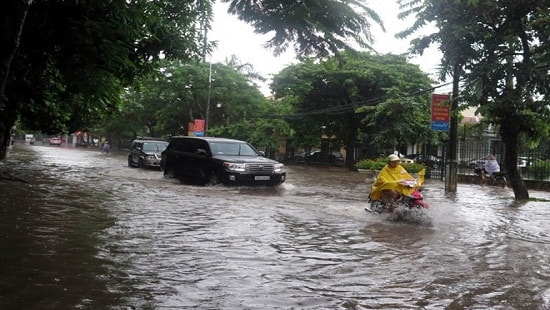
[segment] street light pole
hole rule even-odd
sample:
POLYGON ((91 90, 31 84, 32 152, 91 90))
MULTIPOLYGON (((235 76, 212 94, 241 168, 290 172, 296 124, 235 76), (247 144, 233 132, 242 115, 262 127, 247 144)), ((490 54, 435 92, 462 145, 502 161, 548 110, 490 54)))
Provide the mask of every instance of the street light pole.
POLYGON ((206 113, 205 122, 204 135, 206 136, 208 135, 208 131, 210 114, 211 97, 212 79, 212 62, 210 61, 209 69, 208 84, 208 91, 207 98, 206 113))
POLYGON ((457 192, 458 174, 457 149, 457 142, 458 110, 459 86, 460 76, 459 78, 460 67, 458 63, 456 63, 453 72, 453 86, 451 104, 451 108, 449 140, 449 147, 446 173, 445 180, 445 191, 453 193, 457 192))

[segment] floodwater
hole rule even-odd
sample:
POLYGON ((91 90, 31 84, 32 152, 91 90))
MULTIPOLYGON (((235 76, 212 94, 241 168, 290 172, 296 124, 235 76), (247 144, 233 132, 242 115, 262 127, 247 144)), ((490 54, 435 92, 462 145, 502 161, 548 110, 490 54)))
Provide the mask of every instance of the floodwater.
POLYGON ((416 225, 392 222, 381 216, 364 212, 369 183, 364 174, 335 169, 289 166, 287 182, 276 188, 228 187, 224 186, 202 187, 180 184, 174 179, 164 179, 160 171, 128 168, 125 154, 102 155, 99 151, 42 146, 17 146, 0 169, 20 180, 0 180, 0 309, 397 309, 550 309, 550 193, 531 191, 532 201, 515 205, 511 189, 460 184, 455 195, 445 194, 442 182, 427 180, 424 191, 425 198, 433 206, 427 211, 431 225, 416 225))

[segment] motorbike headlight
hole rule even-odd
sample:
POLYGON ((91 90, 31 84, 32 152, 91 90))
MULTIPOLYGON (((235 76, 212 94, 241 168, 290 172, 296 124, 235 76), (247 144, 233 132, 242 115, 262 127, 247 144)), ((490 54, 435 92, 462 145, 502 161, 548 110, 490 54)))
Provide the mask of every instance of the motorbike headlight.
POLYGON ((246 164, 242 163, 231 163, 225 162, 227 163, 224 163, 225 168, 230 171, 241 172, 247 171, 246 170, 246 164))
POLYGON ((283 172, 284 170, 284 164, 280 163, 276 164, 274 166, 274 172, 279 173, 279 172, 283 172))

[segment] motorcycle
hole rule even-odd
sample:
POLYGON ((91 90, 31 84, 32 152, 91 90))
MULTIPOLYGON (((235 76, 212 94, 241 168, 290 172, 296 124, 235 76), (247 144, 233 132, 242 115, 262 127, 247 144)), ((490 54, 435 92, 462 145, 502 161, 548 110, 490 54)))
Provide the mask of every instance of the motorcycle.
MULTIPOLYGON (((425 212, 430 206, 427 202, 423 200, 423 196, 419 189, 417 188, 409 195, 403 195, 397 200, 369 200, 369 205, 364 209, 368 212, 379 214, 389 214, 389 220, 413 223, 431 223, 425 212)), ((413 188, 417 186, 416 180, 407 180, 401 182, 402 185, 413 188)))
POLYGON ((506 187, 507 181, 506 177, 506 173, 502 172, 494 172, 490 175, 488 175, 485 171, 483 167, 474 167, 474 173, 479 176, 483 183, 486 183, 490 185, 502 187, 506 187))

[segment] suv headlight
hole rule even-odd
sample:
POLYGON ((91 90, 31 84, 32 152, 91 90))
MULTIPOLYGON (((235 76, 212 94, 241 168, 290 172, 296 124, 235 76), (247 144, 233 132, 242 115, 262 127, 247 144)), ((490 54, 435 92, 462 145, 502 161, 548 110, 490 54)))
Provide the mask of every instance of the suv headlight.
POLYGON ((279 172, 283 172, 284 170, 284 164, 280 163, 276 164, 274 166, 274 172, 279 173, 279 172))
POLYGON ((227 170, 232 171, 238 172, 242 172, 246 171, 246 164, 242 163, 233 163, 225 162, 224 165, 227 170))

